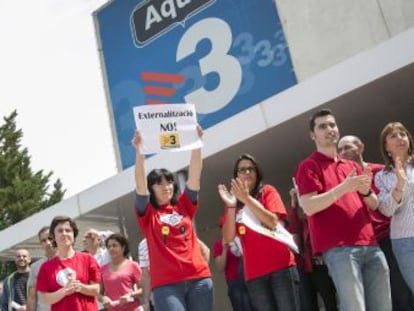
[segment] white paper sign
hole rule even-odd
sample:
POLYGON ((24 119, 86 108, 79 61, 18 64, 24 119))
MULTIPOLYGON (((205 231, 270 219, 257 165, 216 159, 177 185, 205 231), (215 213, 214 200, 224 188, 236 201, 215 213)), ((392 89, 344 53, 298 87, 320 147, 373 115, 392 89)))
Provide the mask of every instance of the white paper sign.
POLYGON ((14 301, 11 302, 11 307, 15 309, 18 309, 22 307, 22 306, 14 301))
MULTIPOLYGON (((114 300, 111 302, 111 306, 114 307, 119 305, 120 304, 120 300, 114 300)), ((128 297, 127 300, 127 302, 133 302, 134 300, 134 298, 132 297, 128 297)))
POLYGON ((195 107, 193 104, 155 104, 153 105, 143 105, 134 107, 134 116, 136 126, 142 137, 142 152, 145 154, 157 153, 165 150, 172 151, 181 151, 194 149, 202 147, 202 142, 197 133, 197 123, 195 107))
POLYGON ((242 210, 238 213, 238 217, 237 221, 242 223, 251 229, 258 233, 272 238, 288 246, 293 252, 299 253, 299 249, 294 240, 292 234, 289 233, 279 221, 276 227, 272 230, 262 226, 260 222, 250 209, 245 205, 242 210))

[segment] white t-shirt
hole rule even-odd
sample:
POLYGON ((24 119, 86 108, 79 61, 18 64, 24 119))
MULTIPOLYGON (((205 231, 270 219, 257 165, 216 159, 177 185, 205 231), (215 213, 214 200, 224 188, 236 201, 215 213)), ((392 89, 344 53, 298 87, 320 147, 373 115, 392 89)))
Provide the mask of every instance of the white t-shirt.
POLYGON ((140 267, 143 268, 150 268, 149 265, 149 258, 148 251, 147 240, 144 238, 139 244, 138 249, 139 261, 138 259, 140 267))

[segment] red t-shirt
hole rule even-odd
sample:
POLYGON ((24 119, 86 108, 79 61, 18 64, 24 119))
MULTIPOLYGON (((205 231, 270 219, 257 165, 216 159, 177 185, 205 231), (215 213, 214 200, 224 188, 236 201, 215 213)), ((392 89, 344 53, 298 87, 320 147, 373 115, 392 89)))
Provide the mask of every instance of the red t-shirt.
POLYGON ((135 207, 135 214, 139 225, 144 235, 147 239, 150 264, 151 287, 154 288, 165 285, 193 279, 211 277, 209 267, 202 255, 192 222, 195 213, 198 205, 192 203, 184 191, 180 196, 176 205, 164 205, 156 209, 149 202, 144 216, 139 216, 135 207))
MULTIPOLYGON (((135 261, 128 260, 125 264, 116 271, 111 271, 110 269, 111 263, 107 264, 102 267, 101 268, 102 281, 104 289, 104 294, 110 298, 113 301, 119 300, 121 296, 133 292, 133 286, 141 280, 142 274, 141 268, 139 266, 135 261)), ((121 306, 114 306, 109 310, 116 311, 138 311, 139 302, 137 299, 132 302, 128 303, 121 306)))
MULTIPOLYGON (((40 292, 50 293, 58 290, 66 285, 68 274, 72 274, 73 279, 76 275, 76 279, 80 281, 84 284, 95 283, 99 283, 101 278, 98 265, 93 256, 87 253, 75 252, 73 257, 66 259, 62 259, 55 257, 44 263, 41 267, 37 279, 36 290, 40 292)), ((65 297, 51 306, 51 311, 71 311, 98 310, 95 297, 84 295, 80 293, 75 293, 65 297)))
POLYGON ((298 236, 298 245, 301 250, 300 254, 295 254, 295 259, 298 266, 302 268, 307 272, 312 272, 312 253, 313 255, 307 220, 305 215, 302 219, 298 215, 300 207, 292 206, 291 207, 288 213, 288 222, 289 224, 287 228, 289 232, 298 236))
MULTIPOLYGON (((236 223, 236 232, 241 241, 243 252, 243 263, 245 280, 249 280, 295 265, 294 255, 286 245, 270 237, 265 236, 254 231, 241 223, 236 223)), ((279 194, 274 187, 266 184, 256 198, 267 210, 277 214, 280 220, 286 218, 287 213, 279 194)), ((239 213, 241 209, 236 212, 239 213)))
MULTIPOLYGON (((391 218, 384 215, 378 209, 374 211, 369 209, 372 223, 376 239, 378 242, 385 238, 390 237, 390 226, 391 218)), ((372 163, 367 163, 371 170, 373 174, 373 178, 372 187, 373 191, 377 194, 379 193, 379 189, 375 185, 374 180, 376 173, 383 169, 385 165, 372 163)))
MULTIPOLYGON (((227 254, 225 266, 225 277, 227 281, 233 281, 238 279, 239 277, 238 272, 239 262, 241 259, 240 257, 236 256, 231 252, 230 248, 227 248, 227 254)), ((223 253, 223 249, 222 240, 220 239, 213 244, 213 256, 214 258, 219 256, 223 253)))
MULTIPOLYGON (((367 245, 376 245, 375 238, 368 209, 357 192, 348 192, 339 198, 328 208, 320 212, 308 217, 308 222, 312 245, 314 254, 318 255, 334 247, 344 246, 367 245)), ((341 183, 355 168, 357 172, 361 172, 361 168, 356 163, 338 157, 337 161, 319 152, 314 152, 310 157, 301 162, 296 172, 295 176, 300 195, 316 192, 318 194, 326 192, 341 183)))

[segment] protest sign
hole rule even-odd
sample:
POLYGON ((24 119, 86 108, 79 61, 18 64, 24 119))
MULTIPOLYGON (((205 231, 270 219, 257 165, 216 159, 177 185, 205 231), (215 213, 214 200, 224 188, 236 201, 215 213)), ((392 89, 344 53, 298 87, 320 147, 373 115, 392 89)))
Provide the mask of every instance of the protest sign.
POLYGON ((181 151, 194 149, 202 147, 202 142, 197 133, 197 122, 195 108, 193 104, 158 104, 156 105, 143 105, 134 107, 134 117, 136 126, 142 137, 142 153, 147 154, 157 153, 166 150, 173 151, 181 151))
POLYGON ((242 223, 248 227, 252 230, 258 233, 274 239, 288 246, 293 252, 299 253, 299 249, 294 240, 292 235, 286 230, 280 222, 273 228, 264 227, 253 213, 248 206, 244 206, 237 216, 236 222, 242 223))

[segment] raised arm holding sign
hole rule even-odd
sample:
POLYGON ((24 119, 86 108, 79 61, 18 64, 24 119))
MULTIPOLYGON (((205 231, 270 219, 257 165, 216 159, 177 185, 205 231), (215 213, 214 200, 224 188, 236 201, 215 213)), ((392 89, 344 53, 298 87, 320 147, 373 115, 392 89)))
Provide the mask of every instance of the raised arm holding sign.
MULTIPOLYGON (((202 255, 193 224, 193 220, 199 204, 198 197, 202 164, 201 148, 192 149, 186 189, 180 194, 178 190, 178 186, 173 173, 164 168, 154 169, 146 176, 145 159, 142 149, 146 139, 141 132, 136 132, 131 142, 136 150, 136 164, 135 169, 136 191, 135 215, 139 226, 143 234, 146 238, 149 252, 150 267, 156 267, 156 269, 150 269, 151 286, 153 290, 155 305, 162 310, 170 310, 178 308, 191 311, 213 311, 213 292, 211 276, 208 264, 202 255), (177 299, 182 295, 180 286, 175 285, 192 279, 192 284, 185 300, 177 299), (165 291, 168 291, 170 297, 175 297, 167 300, 165 291)), ((197 125, 197 138, 202 138, 202 129, 197 125)))

